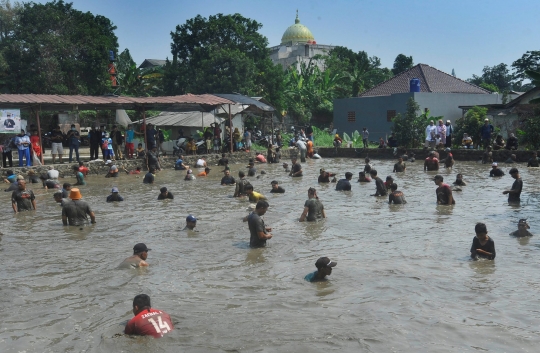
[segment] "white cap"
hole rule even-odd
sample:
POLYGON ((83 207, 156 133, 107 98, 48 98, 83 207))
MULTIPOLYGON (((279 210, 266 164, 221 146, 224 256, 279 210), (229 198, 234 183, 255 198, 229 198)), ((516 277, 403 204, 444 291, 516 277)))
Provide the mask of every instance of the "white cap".
POLYGON ((497 162, 495 162, 491 164, 493 165, 491 166, 496 166, 494 167, 498 166, 497 162))
POLYGON ((107 160, 106 163, 106 164, 110 164, 113 162, 111 160, 107 160))

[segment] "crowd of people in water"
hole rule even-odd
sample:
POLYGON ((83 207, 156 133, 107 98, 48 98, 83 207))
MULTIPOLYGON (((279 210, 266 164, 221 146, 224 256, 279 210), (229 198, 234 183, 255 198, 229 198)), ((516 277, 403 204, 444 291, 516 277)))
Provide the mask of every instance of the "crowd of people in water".
MULTIPOLYGON (((92 208, 83 198, 80 187, 85 185, 89 170, 82 161, 71 167, 77 183, 60 183, 58 170, 51 166, 47 173, 38 176, 34 170, 29 170, 26 176, 16 175, 9 170, 4 181, 10 185, 6 190, 11 192, 11 203, 14 213, 36 210, 36 200, 33 192, 26 183, 42 184, 43 188, 56 190, 52 198, 62 206, 61 219, 65 226, 82 226, 88 223, 96 224, 96 216, 92 208)), ((233 197, 246 198, 255 205, 253 211, 242 220, 248 224, 250 235, 250 247, 255 248, 264 247, 268 240, 272 239, 272 228, 266 225, 263 218, 269 207, 268 199, 261 193, 255 189, 246 176, 257 176, 257 167, 269 162, 280 163, 281 156, 278 149, 269 148, 267 157, 258 152, 254 158, 249 160, 246 171, 240 170, 237 177, 232 176, 227 155, 223 153, 216 167, 222 168, 223 176, 220 181, 221 186, 234 187, 233 197)), ((133 301, 133 317, 125 326, 125 333, 160 337, 174 329, 170 316, 165 312, 152 308, 149 295, 142 294, 136 296, 133 301)), ((383 182, 376 169, 372 167, 370 158, 365 158, 363 170, 358 173, 358 182, 362 184, 374 183, 374 197, 387 198, 389 204, 407 204, 406 197, 390 174, 383 182)), ((470 251, 471 258, 476 259, 481 258, 493 260, 496 255, 494 240, 489 236, 485 223, 477 223, 470 251)), ((467 185, 462 174, 458 174, 452 186, 444 182, 444 177, 438 173, 432 179, 436 186, 435 192, 437 205, 455 206, 454 192, 467 185)), ((307 197, 299 221, 315 222, 326 218, 325 207, 318 197, 316 188, 310 187, 307 191, 307 197)), ((191 181, 208 176, 212 171, 203 155, 199 157, 193 167, 201 170, 196 176, 181 154, 176 161, 174 170, 185 171, 184 181, 191 181)), ((438 171, 442 168, 453 168, 454 162, 450 148, 445 148, 446 156, 441 161, 439 151, 431 150, 423 164, 424 171, 438 171)), ((335 191, 351 191, 353 174, 347 171, 343 179, 337 179, 336 174, 321 168, 317 179, 318 183, 335 183, 335 191)), ((150 250, 143 242, 134 246, 133 255, 125 259, 119 267, 125 268, 134 268, 148 266, 147 257, 150 250)), ((315 263, 316 271, 305 276, 305 280, 310 282, 325 281, 337 263, 326 257, 321 257, 315 263)), ((518 169, 514 167, 508 172, 514 181, 510 189, 502 191, 508 198, 509 204, 519 204, 523 183, 518 169)), ((148 157, 148 170, 143 179, 143 184, 154 184, 158 178, 157 174, 161 169, 159 154, 155 152, 155 158, 148 157)), ((296 156, 292 156, 290 164, 282 163, 285 173, 292 178, 304 178, 304 171, 296 156)), ((406 153, 398 157, 393 169, 393 173, 405 173, 407 169, 406 163, 415 163, 415 154, 406 153)), ((105 177, 118 178, 121 170, 128 174, 142 174, 141 168, 130 171, 117 167, 113 161, 106 159, 107 173, 105 177)), ((510 234, 516 237, 531 237, 530 227, 526 219, 520 219, 518 225, 518 230, 510 234)), ((105 202, 124 202, 118 187, 113 187, 105 202)), ((193 215, 187 215, 185 231, 196 232, 197 218, 193 215)), ((165 187, 161 187, 157 200, 173 200, 175 195, 165 187)), ((489 174, 492 177, 502 177, 505 173, 491 160, 492 168, 489 174)), ((272 179, 270 193, 286 193, 285 189, 272 179)), ((536 167, 540 164, 535 152, 527 163, 527 167, 536 167)), ((298 154, 303 161, 311 156, 298 145, 298 154)), ((487 147, 484 162, 490 162, 490 151, 487 147)), ((156 149, 155 145, 150 147, 149 155, 156 149)), ((514 155, 507 163, 515 163, 514 155)), ((258 174, 266 174, 263 169, 258 174)))

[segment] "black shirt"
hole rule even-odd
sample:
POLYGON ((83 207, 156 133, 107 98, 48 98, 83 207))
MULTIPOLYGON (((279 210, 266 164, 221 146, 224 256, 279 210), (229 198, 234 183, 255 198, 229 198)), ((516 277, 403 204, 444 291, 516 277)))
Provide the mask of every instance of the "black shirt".
MULTIPOLYGON (((440 201, 440 204, 444 205, 448 205, 450 196, 452 193, 450 186, 446 184, 442 184, 441 186, 436 189, 437 201, 440 201)), ((456 199, 452 198, 452 205, 455 204, 455 200, 456 199)))
POLYGON ((230 185, 235 184, 235 180, 234 177, 230 176, 224 176, 221 180, 221 184, 228 185, 230 185))
POLYGON ((520 195, 522 190, 523 182, 521 178, 519 178, 515 180, 511 188, 511 190, 518 190, 518 193, 509 193, 508 196, 508 202, 520 202, 520 195))
POLYGON ((397 172, 403 172, 405 170, 406 166, 404 163, 396 163, 394 166, 394 171, 397 172))
POLYGON ((500 177, 505 175, 505 174, 500 168, 490 169, 490 177, 500 177))
POLYGON ((157 199, 160 200, 170 199, 174 199, 174 197, 172 193, 170 192, 169 191, 165 197, 161 192, 159 195, 157 199))
POLYGON ((306 200, 304 207, 308 207, 308 213, 306 219, 308 221, 315 221, 318 219, 322 219, 322 211, 324 208, 323 204, 317 199, 314 198, 306 200))
POLYGON ((336 185, 336 191, 350 191, 351 189, 351 185, 348 179, 340 179, 336 185))
POLYGON ((250 247, 264 247, 266 244, 266 239, 260 239, 258 235, 259 232, 264 232, 262 233, 267 234, 265 224, 263 219, 253 211, 248 217, 248 224, 250 232, 250 247))
POLYGON ((291 171, 293 177, 301 177, 302 175, 302 173, 295 175, 294 174, 301 171, 302 169, 301 165, 298 163, 297 163, 292 166, 291 171))
POLYGON ((63 133, 60 131, 53 130, 50 135, 50 138, 53 143, 62 143, 63 141, 63 133))
POLYGON ((387 194, 387 190, 385 185, 383 181, 379 177, 375 177, 376 189, 376 191, 375 195, 378 196, 386 196, 387 194))
POLYGON ((284 189, 280 186, 279 185, 277 189, 272 188, 270 192, 271 193, 285 193, 285 189, 284 189))
POLYGON ((256 168, 252 167, 253 168, 249 168, 248 172, 248 176, 255 176, 256 174, 256 168))
POLYGON ((228 159, 226 158, 222 158, 218 161, 218 165, 220 166, 224 166, 228 164, 228 159))
POLYGON ((476 257, 476 256, 492 260, 494 259, 496 255, 494 242, 492 238, 490 236, 487 241, 484 245, 481 245, 480 240, 475 236, 473 239, 472 245, 470 250, 471 254, 471 257, 476 257), (480 249, 483 250, 492 254, 492 256, 485 255, 480 253, 477 253, 476 249, 480 249))
POLYGON ((330 181, 329 177, 330 178, 329 174, 325 174, 323 175, 319 175, 318 179, 318 183, 329 183, 330 181))
POLYGON ((11 196, 12 203, 16 203, 18 212, 25 211, 29 211, 33 209, 32 201, 36 199, 32 190, 16 190, 12 192, 12 198, 11 196))
POLYGON ((154 180, 154 175, 152 173, 148 172, 145 176, 143 182, 145 184, 153 184, 154 180))
POLYGON ((389 203, 400 204, 405 204, 407 203, 405 199, 404 194, 400 191, 397 190, 389 194, 389 203))
POLYGON ((539 167, 540 165, 540 164, 537 157, 535 158, 533 158, 529 159, 527 166, 528 167, 539 167))

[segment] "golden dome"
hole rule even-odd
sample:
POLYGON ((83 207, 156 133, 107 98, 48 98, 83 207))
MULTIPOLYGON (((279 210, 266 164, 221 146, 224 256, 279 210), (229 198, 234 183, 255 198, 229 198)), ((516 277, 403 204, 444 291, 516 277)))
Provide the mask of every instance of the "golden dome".
POLYGON ((297 43, 305 43, 309 42, 314 41, 313 35, 309 29, 305 26, 300 23, 298 16, 298 10, 297 13, 294 25, 289 26, 282 36, 281 43, 283 45, 290 43, 288 42, 297 43))

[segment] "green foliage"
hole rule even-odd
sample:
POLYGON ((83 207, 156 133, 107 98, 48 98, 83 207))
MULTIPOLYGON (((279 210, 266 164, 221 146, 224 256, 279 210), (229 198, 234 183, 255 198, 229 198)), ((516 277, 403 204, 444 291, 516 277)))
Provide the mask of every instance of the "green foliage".
POLYGON ((337 98, 355 97, 359 94, 392 77, 392 74, 389 69, 381 67, 381 63, 379 58, 375 56, 371 57, 364 51, 360 51, 356 53, 345 47, 336 46, 325 59, 325 67, 335 72, 342 72, 344 79, 341 83, 341 90, 337 92, 338 94, 337 98))
POLYGON ((526 146, 531 149, 538 150, 540 147, 540 108, 536 108, 532 116, 529 116, 525 122, 523 130, 518 130, 517 135, 520 141, 520 144, 526 146))
MULTIPOLYGON (((332 147, 333 145, 334 136, 332 135, 328 132, 324 130, 322 130, 314 126, 313 125, 313 128, 314 145, 320 147, 332 147)), ((288 142, 292 136, 286 140, 282 140, 288 142)))
POLYGON ((499 92, 499 88, 496 85, 487 83, 485 82, 483 82, 478 85, 483 88, 492 92, 499 92))
POLYGON ((139 69, 137 65, 134 61, 127 47, 123 52, 118 55, 116 66, 118 74, 118 81, 121 87, 120 93, 123 95, 140 97, 145 96, 155 96, 163 94, 163 67, 152 67, 144 69, 139 69))
POLYGON ((116 28, 108 18, 88 12, 82 12, 74 9, 70 3, 60 0, 42 4, 33 2, 25 3, 13 14, 6 2, 2 3, 2 15, 9 16, 8 28, 1 28, 0 52, 6 66, 4 80, 4 89, 12 93, 63 94, 84 94, 101 95, 111 91, 109 76, 107 72, 108 58, 108 50, 116 51, 118 45, 117 38, 114 32, 116 28))
MULTIPOLYGON (((497 92, 501 92, 511 90, 513 86, 512 81, 513 77, 512 77, 506 64, 502 63, 493 67, 485 66, 482 71, 483 71, 482 76, 472 75, 474 76, 466 81, 482 87, 482 84, 492 85, 497 87, 497 92)), ((489 88, 483 87, 489 90, 489 88)))
MULTIPOLYGON (((535 86, 536 87, 540 87, 540 71, 527 70, 526 72, 527 76, 531 79, 531 84, 535 86)), ((540 104, 540 98, 536 98, 529 101, 530 104, 540 104)))
POLYGON ((455 135, 454 141, 456 146, 461 145, 461 140, 465 132, 472 138, 474 143, 480 143, 480 131, 486 117, 487 112, 487 108, 476 106, 467 112, 465 116, 456 120, 455 124, 454 137, 455 135))
POLYGON ((530 84, 523 85, 523 81, 529 78, 527 72, 528 71, 540 71, 540 51, 527 51, 521 58, 517 60, 512 63, 512 68, 514 69, 513 78, 515 82, 513 86, 519 85, 521 91, 525 91, 532 88, 530 84))
POLYGON ((399 54, 395 59, 392 70, 392 72, 395 76, 413 67, 413 60, 412 56, 407 56, 403 54, 399 54))
POLYGON ((319 68, 311 59, 308 63, 300 62, 300 71, 297 71, 295 67, 290 67, 287 71, 285 77, 285 89, 284 100, 289 114, 302 124, 306 123, 313 118, 318 121, 327 122, 331 121, 333 114, 333 100, 337 97, 338 92, 341 88, 340 83, 344 77, 342 73, 338 73, 328 69, 323 72, 319 68))
POLYGON ((269 57, 268 44, 267 38, 258 32, 263 25, 239 14, 229 15, 218 14, 207 19, 199 15, 191 19, 187 20, 185 24, 177 26, 175 31, 171 33, 172 40, 171 49, 173 57, 172 62, 168 61, 164 69, 164 89, 166 94, 171 95, 179 94, 228 93, 236 92, 250 96, 263 96, 281 112, 283 105, 283 71, 281 66, 274 65, 269 57))
POLYGON ((430 120, 437 120, 442 117, 431 117, 429 110, 419 115, 420 107, 412 96, 407 103, 407 111, 404 117, 400 113, 391 121, 393 122, 392 131, 400 145, 409 148, 420 147, 425 139, 425 129, 430 120))

